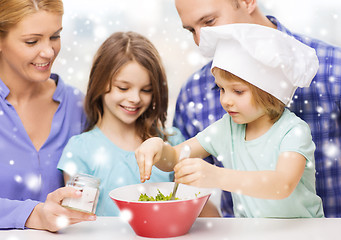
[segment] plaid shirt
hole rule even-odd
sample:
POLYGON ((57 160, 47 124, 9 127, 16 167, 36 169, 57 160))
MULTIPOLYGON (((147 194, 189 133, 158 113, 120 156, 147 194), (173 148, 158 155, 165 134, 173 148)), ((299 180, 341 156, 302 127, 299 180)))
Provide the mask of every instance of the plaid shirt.
MULTIPOLYGON (((322 198, 325 217, 341 217, 341 116, 340 112, 341 106, 341 48, 335 47, 321 41, 304 36, 291 33, 291 32, 278 22, 276 18, 268 15, 268 19, 276 25, 278 30, 294 37, 303 43, 315 49, 319 60, 320 66, 318 71, 309 88, 298 88, 295 93, 293 101, 289 107, 295 114, 307 122, 311 128, 313 140, 316 145, 315 157, 316 165, 316 190, 318 195, 322 198)), ((173 123, 183 134, 187 138, 191 138, 211 124, 222 117, 226 113, 220 104, 219 95, 219 91, 210 91, 214 85, 214 78, 210 71, 212 61, 192 75, 187 82, 182 88, 177 100, 175 116, 173 123)), ((221 202, 221 208, 223 216, 228 217, 233 216, 233 211, 231 195, 227 192, 223 192, 221 202)), ((208 157, 207 161, 221 167, 221 163, 212 157, 208 157)))

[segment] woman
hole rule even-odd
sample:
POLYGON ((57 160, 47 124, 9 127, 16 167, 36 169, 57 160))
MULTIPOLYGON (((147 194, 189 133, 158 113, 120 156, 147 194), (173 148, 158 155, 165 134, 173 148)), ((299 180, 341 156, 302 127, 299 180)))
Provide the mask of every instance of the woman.
POLYGON ((82 194, 71 188, 60 188, 63 184, 62 174, 57 170, 56 166, 65 145, 70 137, 82 131, 84 115, 81 104, 83 96, 75 89, 64 84, 58 75, 51 74, 51 67, 60 50, 60 34, 62 27, 63 4, 61 0, 0 0, 0 8, 5 10, 0 11, 0 147, 0 228, 4 229, 13 228, 31 228, 55 231, 66 225, 86 220, 94 220, 95 216, 69 210, 59 206, 64 197, 78 197, 82 194))

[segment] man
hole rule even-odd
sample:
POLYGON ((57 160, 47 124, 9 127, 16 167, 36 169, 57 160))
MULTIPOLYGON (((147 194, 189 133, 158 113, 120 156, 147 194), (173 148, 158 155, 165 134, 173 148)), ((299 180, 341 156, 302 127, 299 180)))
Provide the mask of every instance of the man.
MULTIPOLYGON (((192 32, 195 43, 199 46, 200 40, 200 27, 215 26, 234 23, 247 23, 258 24, 274 28, 294 37, 308 46, 315 48, 319 59, 320 65, 319 69, 309 88, 297 90, 289 109, 309 124, 316 147, 315 155, 316 165, 316 186, 317 194, 323 199, 324 212, 326 217, 341 217, 341 116, 340 112, 341 104, 341 48, 329 45, 321 41, 297 34, 292 33, 287 29, 274 17, 263 15, 259 9, 256 0, 175 0, 176 7, 184 28, 192 32)), ((186 138, 192 137, 212 123, 219 119, 226 113, 219 103, 219 92, 211 90, 215 85, 210 71, 211 61, 201 69, 193 74, 182 88, 177 100, 174 122, 174 126, 178 127, 186 138)), ((232 203, 230 194, 226 192, 222 193, 221 208, 224 217, 233 216, 232 203)), ((205 159, 215 165, 221 166, 219 159, 205 159)))

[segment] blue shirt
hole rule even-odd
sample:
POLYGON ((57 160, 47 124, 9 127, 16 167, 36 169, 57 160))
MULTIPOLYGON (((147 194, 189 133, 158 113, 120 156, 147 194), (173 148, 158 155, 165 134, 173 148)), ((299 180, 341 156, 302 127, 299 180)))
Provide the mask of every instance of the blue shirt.
MULTIPOLYGON (((72 137, 65 148, 57 167, 70 175, 77 173, 85 173, 96 177, 100 179, 100 193, 96 210, 96 215, 101 216, 119 216, 119 210, 114 202, 109 196, 110 191, 116 188, 123 186, 140 183, 140 175, 134 151, 127 151, 120 148, 107 138, 99 128, 95 126, 94 130, 72 137)), ((153 166, 150 180, 147 182, 167 182, 172 181, 174 176, 173 172, 164 172, 153 166)), ((174 135, 169 137, 170 144, 175 145, 179 144, 185 140, 179 130, 172 128, 168 130, 174 131, 174 135)))
POLYGON ((83 128, 85 117, 82 106, 83 98, 83 94, 78 90, 72 87, 65 85, 58 75, 52 74, 51 78, 56 81, 57 86, 52 99, 59 103, 58 109, 54 115, 49 136, 39 151, 36 150, 23 125, 15 109, 6 99, 10 91, 6 85, 0 80, 0 187, 0 228, 24 228, 27 219, 36 205, 41 201, 45 201, 47 194, 64 185, 62 175, 56 167, 65 146, 70 137, 81 132, 83 128))
MULTIPOLYGON (((316 190, 318 195, 322 198, 325 216, 328 217, 341 217, 341 131, 340 127, 341 123, 341 116, 340 112, 341 104, 341 48, 333 46, 324 42, 301 35, 292 33, 277 21, 274 17, 268 16, 269 19, 276 25, 278 30, 293 36, 300 41, 316 50, 320 65, 319 69, 309 88, 298 88, 293 98, 293 102, 290 106, 290 110, 303 120, 307 122, 311 129, 313 140, 316 146, 315 156, 316 166, 316 190)), ((182 88, 177 100, 175 115, 173 123, 181 131, 185 138, 189 138, 194 136, 208 126, 220 118, 226 113, 220 104, 218 91, 210 91, 214 86, 214 78, 210 72, 211 62, 192 75, 182 88)), ((230 195, 225 192, 222 195, 221 207, 223 216, 232 216, 232 201, 230 195)), ((221 167, 221 163, 214 158, 209 158, 208 161, 221 167)))

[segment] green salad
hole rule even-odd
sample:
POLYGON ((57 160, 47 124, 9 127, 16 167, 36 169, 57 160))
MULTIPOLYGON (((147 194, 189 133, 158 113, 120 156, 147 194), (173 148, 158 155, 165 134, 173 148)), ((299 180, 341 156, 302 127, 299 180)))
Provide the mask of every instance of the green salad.
MULTIPOLYGON (((171 199, 172 195, 172 193, 170 193, 170 194, 166 196, 163 194, 161 192, 158 188, 157 191, 158 189, 158 193, 155 197, 155 198, 151 196, 149 196, 145 193, 143 194, 141 193, 139 198, 138 201, 169 201, 171 199)), ((180 199, 176 197, 175 200, 179 200, 180 199)))

